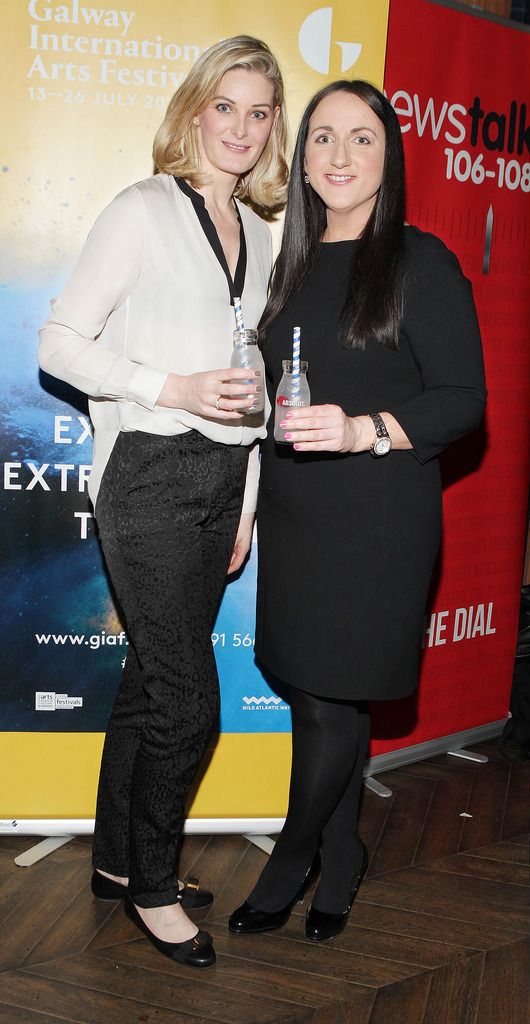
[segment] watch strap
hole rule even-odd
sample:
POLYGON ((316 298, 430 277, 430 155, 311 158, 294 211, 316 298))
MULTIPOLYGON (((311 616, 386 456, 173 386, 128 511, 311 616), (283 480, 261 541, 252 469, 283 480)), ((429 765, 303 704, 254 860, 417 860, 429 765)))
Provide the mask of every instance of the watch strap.
POLYGON ((390 436, 387 429, 382 416, 378 413, 368 413, 374 424, 375 429, 377 438, 388 437, 390 436))
POLYGON ((374 424, 376 436, 369 450, 372 456, 377 457, 383 456, 388 454, 392 448, 392 441, 382 417, 379 413, 368 413, 374 424))

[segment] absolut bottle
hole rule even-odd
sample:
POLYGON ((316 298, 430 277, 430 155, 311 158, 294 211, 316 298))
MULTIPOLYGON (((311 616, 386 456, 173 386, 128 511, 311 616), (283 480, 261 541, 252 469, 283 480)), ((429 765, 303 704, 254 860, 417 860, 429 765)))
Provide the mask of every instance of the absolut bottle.
POLYGON ((293 360, 282 360, 283 374, 277 390, 275 406, 274 437, 278 443, 292 443, 285 440, 285 430, 289 430, 289 426, 281 429, 280 424, 291 407, 305 407, 310 405, 310 391, 307 379, 308 362, 303 360, 299 362, 299 373, 293 373, 293 360))

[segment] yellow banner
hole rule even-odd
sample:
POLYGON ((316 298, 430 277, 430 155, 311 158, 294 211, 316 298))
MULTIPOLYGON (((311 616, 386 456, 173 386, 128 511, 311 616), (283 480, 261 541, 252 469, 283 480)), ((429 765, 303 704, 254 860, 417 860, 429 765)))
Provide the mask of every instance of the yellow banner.
MULTIPOLYGON (((201 52, 218 39, 241 33, 262 37, 277 55, 283 70, 293 136, 302 110, 310 96, 329 81, 342 77, 363 78, 382 86, 389 0, 338 0, 331 6, 319 6, 306 0, 292 0, 288 5, 247 5, 240 0, 188 2, 169 0, 113 0, 113 6, 92 5, 89 0, 7 0, 4 5, 1 75, 4 99, 2 187, 0 201, 0 245, 5 257, 2 278, 8 288, 42 290, 60 287, 97 214, 123 187, 152 173, 151 146, 169 99, 201 52)), ((102 734, 93 732, 32 732, 20 727, 15 700, 11 709, 14 730, 1 734, 0 774, 2 781, 0 818, 93 818, 102 734)), ((207 770, 191 808, 191 817, 276 817, 285 812, 290 751, 289 734, 288 733, 221 734, 209 755, 207 770)), ((76 692, 75 679, 36 680, 35 690, 76 692)), ((15 452, 7 474, 10 497, 20 491, 17 446, 10 436, 15 452)), ((6 343, 15 347, 20 309, 13 298, 13 331, 6 343)), ((22 369, 36 383, 37 368, 30 351, 22 369)), ((40 560, 34 541, 26 573, 40 560)), ((37 301, 44 317, 47 308, 41 295, 37 301)), ((28 614, 21 600, 20 622, 28 614)), ((20 660, 30 656, 20 649, 20 660)))

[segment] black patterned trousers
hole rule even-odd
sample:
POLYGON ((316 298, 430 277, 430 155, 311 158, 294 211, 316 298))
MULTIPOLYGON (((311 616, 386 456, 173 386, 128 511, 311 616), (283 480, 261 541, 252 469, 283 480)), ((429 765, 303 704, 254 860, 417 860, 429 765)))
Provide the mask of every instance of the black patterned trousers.
POLYGON ((103 477, 96 509, 100 538, 113 587, 124 616, 129 642, 127 659, 106 735, 99 782, 93 852, 94 866, 116 875, 130 877, 130 890, 137 906, 152 907, 175 903, 178 888, 177 871, 178 847, 185 816, 185 801, 219 711, 219 688, 211 635, 240 517, 249 449, 213 442, 195 431, 168 437, 136 431, 119 434, 103 477))

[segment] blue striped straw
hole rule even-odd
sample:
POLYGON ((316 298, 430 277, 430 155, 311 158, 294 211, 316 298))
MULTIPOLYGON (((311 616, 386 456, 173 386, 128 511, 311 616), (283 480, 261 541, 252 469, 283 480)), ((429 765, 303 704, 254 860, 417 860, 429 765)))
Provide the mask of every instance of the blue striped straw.
POLYGON ((293 329, 293 348, 292 371, 292 394, 294 399, 299 398, 300 388, 300 338, 301 330, 299 326, 295 326, 293 329))
POLYGON ((236 327, 239 333, 242 333, 245 329, 241 305, 241 297, 234 297, 234 310, 236 322, 236 327))

